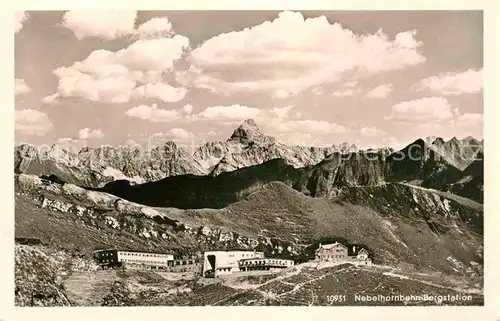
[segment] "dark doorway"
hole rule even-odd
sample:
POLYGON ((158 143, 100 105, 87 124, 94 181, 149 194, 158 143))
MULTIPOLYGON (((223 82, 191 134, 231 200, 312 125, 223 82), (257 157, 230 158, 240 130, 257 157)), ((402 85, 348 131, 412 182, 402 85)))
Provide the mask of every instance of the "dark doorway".
POLYGON ((210 265, 210 268, 215 270, 216 258, 216 256, 214 255, 209 255, 208 254, 207 259, 210 265))

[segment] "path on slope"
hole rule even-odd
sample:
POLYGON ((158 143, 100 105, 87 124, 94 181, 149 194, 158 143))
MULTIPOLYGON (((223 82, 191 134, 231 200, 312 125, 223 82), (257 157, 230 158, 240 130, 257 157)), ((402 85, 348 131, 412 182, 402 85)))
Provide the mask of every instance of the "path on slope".
POLYGON ((483 204, 477 202, 471 199, 466 198, 458 195, 447 192, 445 192, 438 190, 414 185, 406 183, 399 183, 399 184, 411 187, 412 188, 429 192, 434 193, 442 197, 450 199, 464 206, 472 208, 478 211, 483 211, 483 204))

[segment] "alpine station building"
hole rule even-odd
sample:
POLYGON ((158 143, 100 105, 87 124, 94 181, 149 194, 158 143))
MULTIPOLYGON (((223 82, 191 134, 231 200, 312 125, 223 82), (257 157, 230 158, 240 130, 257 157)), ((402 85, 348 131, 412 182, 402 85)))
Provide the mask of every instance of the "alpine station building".
POLYGON ((135 269, 154 269, 178 272, 199 271, 200 264, 193 259, 175 259, 173 254, 149 252, 145 251, 134 251, 110 249, 95 251, 94 253, 94 257, 102 269, 107 269, 112 268, 123 267, 135 269))
POLYGON ((206 277, 216 277, 226 275, 228 275, 239 272, 259 270, 270 270, 281 269, 293 266, 294 262, 291 260, 272 258, 265 258, 263 252, 251 251, 209 251, 204 253, 203 270, 203 275, 206 277))

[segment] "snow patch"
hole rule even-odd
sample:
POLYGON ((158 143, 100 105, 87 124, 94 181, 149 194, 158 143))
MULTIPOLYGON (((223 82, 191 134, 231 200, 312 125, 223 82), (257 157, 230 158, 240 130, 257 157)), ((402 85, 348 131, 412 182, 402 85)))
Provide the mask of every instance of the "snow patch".
POLYGON ((152 218, 156 216, 162 216, 160 212, 154 209, 147 207, 142 207, 141 209, 141 213, 144 215, 149 217, 152 218))
POLYGON ((107 177, 111 177, 115 180, 125 180, 139 184, 143 183, 146 181, 144 179, 137 175, 131 178, 127 176, 121 171, 112 167, 108 166, 107 166, 105 170, 103 171, 103 175, 107 177))

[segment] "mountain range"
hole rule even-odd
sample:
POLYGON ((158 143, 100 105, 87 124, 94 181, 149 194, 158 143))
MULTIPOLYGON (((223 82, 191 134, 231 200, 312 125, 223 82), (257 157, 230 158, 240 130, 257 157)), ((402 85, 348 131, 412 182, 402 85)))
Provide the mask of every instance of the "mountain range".
POLYGON ((171 141, 153 148, 149 151, 144 151, 137 147, 126 146, 116 147, 106 146, 95 148, 84 147, 75 155, 57 145, 53 145, 49 150, 45 151, 38 150, 35 146, 24 144, 15 147, 15 172, 39 175, 56 175, 65 181, 88 187, 100 187, 111 181, 124 179, 134 183, 140 183, 153 181, 172 176, 187 174, 216 176, 222 173, 259 164, 272 159, 281 158, 287 163, 297 168, 316 164, 332 153, 354 151, 358 149, 355 145, 342 144, 338 146, 322 147, 289 146, 279 142, 274 138, 263 134, 253 119, 249 119, 236 129, 227 141, 209 142, 198 147, 192 155, 171 141))
MULTIPOLYGON (((40 151, 34 146, 23 144, 15 148, 15 173, 22 173, 48 176, 53 175, 65 182, 81 186, 124 195, 123 189, 130 189, 134 185, 135 200, 141 199, 142 190, 148 191, 150 185, 157 191, 157 186, 164 186, 161 193, 183 186, 182 190, 189 195, 202 195, 195 190, 211 190, 220 196, 243 194, 271 181, 282 181, 308 195, 317 196, 333 196, 341 187, 352 186, 376 185, 386 182, 404 182, 456 193, 482 202, 482 169, 483 142, 470 137, 459 140, 454 137, 448 141, 438 138, 419 139, 398 151, 388 148, 360 151, 357 146, 344 143, 337 146, 321 147, 289 146, 278 142, 275 138, 263 134, 255 122, 251 118, 242 123, 225 142, 207 142, 198 147, 192 155, 170 141, 145 153, 138 148, 129 146, 115 147, 105 146, 97 148, 84 147, 75 155, 55 144, 47 151, 40 151), (220 192, 228 190, 226 194, 220 192)), ((200 205, 218 206, 208 202, 209 197, 200 205)), ((155 198, 155 193, 144 192, 148 198, 155 198)), ((173 195, 167 199, 181 199, 173 195)), ((149 205, 158 203, 150 199, 149 205)), ((227 204, 223 201, 220 206, 227 204)))

